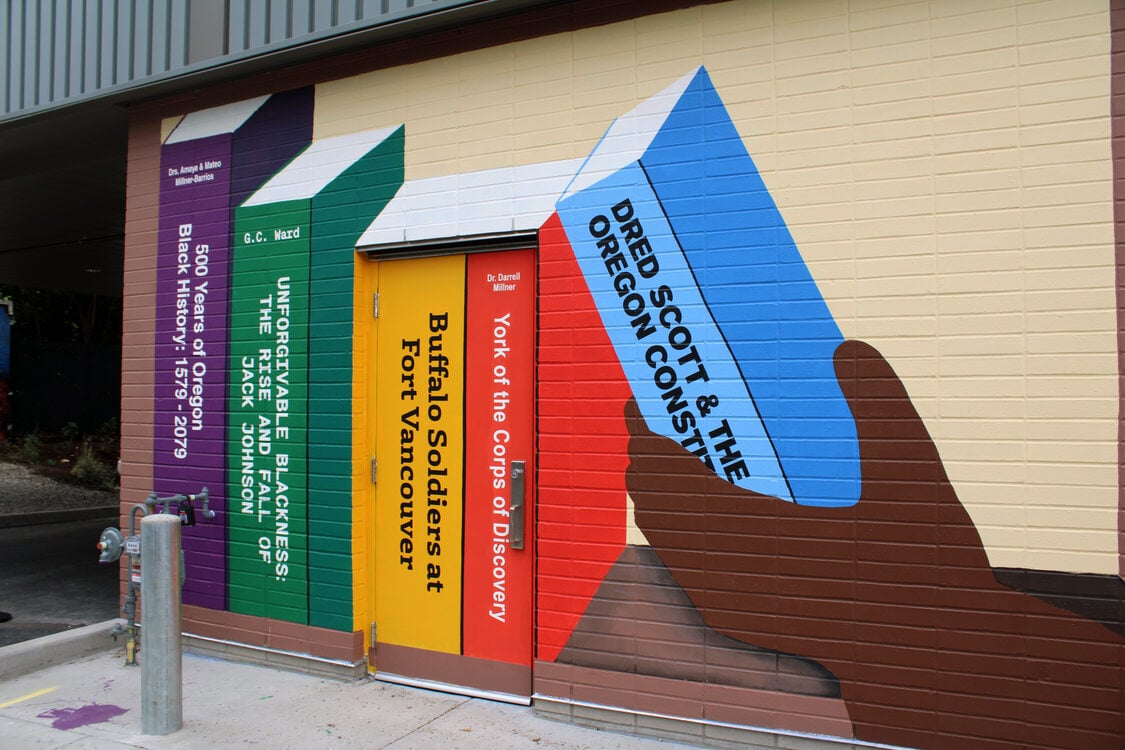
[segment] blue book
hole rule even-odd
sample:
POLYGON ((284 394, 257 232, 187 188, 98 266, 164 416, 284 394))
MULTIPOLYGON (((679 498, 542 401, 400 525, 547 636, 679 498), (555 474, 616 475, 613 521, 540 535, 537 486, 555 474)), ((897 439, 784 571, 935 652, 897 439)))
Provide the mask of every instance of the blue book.
POLYGON ((852 413, 836 379, 833 356, 843 337, 706 71, 700 68, 613 122, 557 203, 557 212, 649 430, 677 441, 725 479, 748 490, 807 505, 850 506, 859 500, 861 484, 858 438, 852 413))

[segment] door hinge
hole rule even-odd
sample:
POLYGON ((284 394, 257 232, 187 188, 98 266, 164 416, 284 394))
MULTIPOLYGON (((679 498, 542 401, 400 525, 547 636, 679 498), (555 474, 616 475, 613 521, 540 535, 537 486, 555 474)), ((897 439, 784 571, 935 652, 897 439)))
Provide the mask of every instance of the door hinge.
POLYGON ((375 456, 373 456, 370 461, 370 480, 372 484, 376 484, 377 468, 377 460, 375 456))
POLYGON ((374 293, 372 296, 372 314, 374 319, 379 319, 379 293, 374 293))
POLYGON ((377 626, 375 622, 372 622, 370 629, 370 647, 375 649, 377 641, 377 626))

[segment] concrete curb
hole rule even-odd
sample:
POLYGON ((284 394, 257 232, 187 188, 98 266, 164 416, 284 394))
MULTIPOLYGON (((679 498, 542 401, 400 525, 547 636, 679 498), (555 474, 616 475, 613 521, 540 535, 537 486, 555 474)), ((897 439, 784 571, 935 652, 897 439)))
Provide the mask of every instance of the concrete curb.
POLYGON ((114 619, 14 644, 0 648, 0 681, 18 677, 114 648, 118 643, 111 634, 117 625, 124 627, 125 620, 114 619))
POLYGON ((116 506, 110 506, 51 511, 42 511, 26 513, 0 515, 0 528, 42 524, 47 524, 103 518, 117 520, 120 516, 120 508, 116 506))

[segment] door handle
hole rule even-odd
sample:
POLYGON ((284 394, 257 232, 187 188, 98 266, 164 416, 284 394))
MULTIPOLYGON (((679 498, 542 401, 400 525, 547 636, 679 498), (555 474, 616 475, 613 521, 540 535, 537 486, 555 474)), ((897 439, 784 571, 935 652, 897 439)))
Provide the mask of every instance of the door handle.
POLYGON ((526 461, 512 461, 510 471, 511 492, 510 501, 510 545, 512 549, 520 550, 524 549, 525 503, 525 485, 526 461))

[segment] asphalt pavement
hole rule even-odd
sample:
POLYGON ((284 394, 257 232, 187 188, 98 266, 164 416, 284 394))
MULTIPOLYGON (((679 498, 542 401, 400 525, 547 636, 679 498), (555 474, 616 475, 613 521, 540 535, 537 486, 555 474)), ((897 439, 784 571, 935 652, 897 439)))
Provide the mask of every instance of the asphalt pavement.
POLYGON ((0 647, 110 619, 118 616, 118 565, 99 565, 96 544, 103 528, 117 523, 117 492, 91 489, 38 473, 34 467, 0 459, 0 610, 12 614, 12 620, 0 624, 0 647))
POLYGON ((118 617, 119 568, 117 564, 100 565, 95 546, 102 530, 109 525, 116 525, 117 517, 110 515, 92 519, 0 527, 0 610, 12 614, 12 620, 0 624, 0 647, 118 617))

